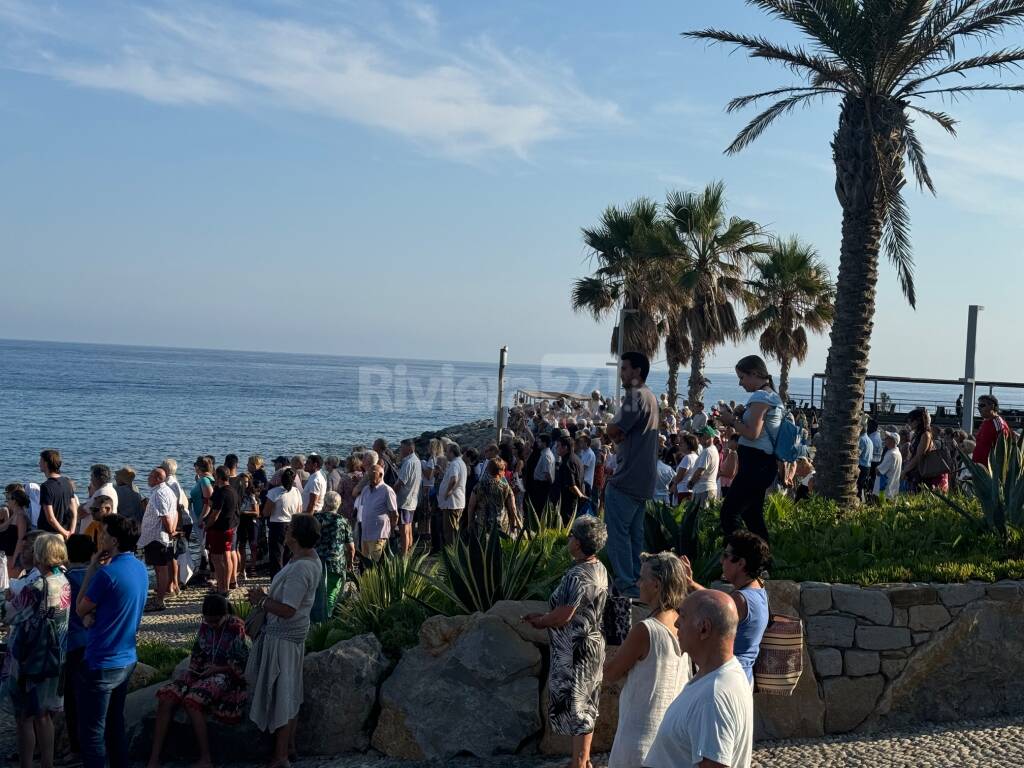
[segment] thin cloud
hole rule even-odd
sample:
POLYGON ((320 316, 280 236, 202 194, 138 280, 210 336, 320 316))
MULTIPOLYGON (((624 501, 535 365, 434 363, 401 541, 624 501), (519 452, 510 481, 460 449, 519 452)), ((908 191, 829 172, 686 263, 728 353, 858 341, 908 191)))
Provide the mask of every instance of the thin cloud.
MULTIPOLYGON (((525 50, 507 50, 487 36, 427 47, 418 41, 403 44, 392 29, 378 37, 339 22, 275 17, 182 5, 111 7, 106 18, 64 16, 44 19, 32 6, 12 0, 0 0, 0 26, 16 27, 20 40, 3 50, 3 63, 9 68, 41 74, 84 87, 123 92, 162 104, 201 105, 219 104, 260 105, 310 112, 387 131, 453 156, 470 157, 497 150, 526 156, 532 146, 588 127, 622 121, 616 104, 586 95, 569 68, 525 50)), ((413 26, 409 38, 421 38, 424 25, 436 32, 441 22, 434 7, 418 2, 406 5, 413 26)))

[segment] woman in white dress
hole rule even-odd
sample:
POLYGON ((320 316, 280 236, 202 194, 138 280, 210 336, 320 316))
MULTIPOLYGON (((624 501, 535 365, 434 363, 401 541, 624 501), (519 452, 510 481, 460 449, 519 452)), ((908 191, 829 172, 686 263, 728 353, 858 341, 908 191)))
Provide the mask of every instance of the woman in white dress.
POLYGON ((266 614, 266 622, 249 656, 245 672, 252 701, 249 718, 262 730, 274 732, 275 742, 271 768, 289 766, 289 755, 294 753, 296 718, 303 700, 303 660, 306 636, 310 625, 310 614, 321 577, 321 562, 315 548, 320 538, 320 525, 313 516, 301 514, 294 517, 288 525, 285 542, 292 554, 290 561, 273 577, 268 594, 261 589, 251 589, 247 595, 254 608, 262 608, 266 614))
POLYGON ((609 768, 640 768, 655 737, 666 710, 692 676, 689 657, 681 651, 675 627, 679 607, 686 595, 690 579, 683 561, 671 552, 642 557, 641 576, 637 583, 641 602, 652 607, 649 617, 633 626, 622 645, 607 661, 604 668, 604 681, 611 682, 627 677, 619 698, 618 724, 608 764, 609 768))

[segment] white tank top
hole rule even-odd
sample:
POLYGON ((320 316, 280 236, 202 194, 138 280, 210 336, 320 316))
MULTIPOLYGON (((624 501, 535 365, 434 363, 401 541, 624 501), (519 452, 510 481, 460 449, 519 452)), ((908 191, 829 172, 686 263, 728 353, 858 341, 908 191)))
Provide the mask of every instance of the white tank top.
POLYGON ((688 656, 681 651, 675 632, 653 617, 642 621, 648 632, 651 647, 646 657, 635 664, 629 672, 619 697, 618 724, 607 768, 640 768, 648 750, 653 742, 665 712, 691 678, 691 665, 688 656))

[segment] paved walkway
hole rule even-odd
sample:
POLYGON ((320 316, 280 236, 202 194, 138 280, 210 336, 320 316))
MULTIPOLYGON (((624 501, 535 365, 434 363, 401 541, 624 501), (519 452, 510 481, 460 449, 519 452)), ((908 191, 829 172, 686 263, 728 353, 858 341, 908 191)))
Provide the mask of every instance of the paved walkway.
MULTIPOLYGON (((159 641, 172 645, 190 648, 199 625, 202 600, 208 590, 204 587, 192 587, 165 601, 168 609, 164 611, 144 614, 138 638, 143 641, 159 641)), ((269 588, 269 576, 249 577, 243 588, 233 590, 229 598, 234 601, 244 601, 247 589, 253 587, 269 588)))

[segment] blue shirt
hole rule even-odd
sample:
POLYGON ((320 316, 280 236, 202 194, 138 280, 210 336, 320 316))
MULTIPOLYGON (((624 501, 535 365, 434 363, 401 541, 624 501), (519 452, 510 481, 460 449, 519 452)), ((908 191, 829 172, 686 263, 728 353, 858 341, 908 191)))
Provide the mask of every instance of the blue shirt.
POLYGON ((120 668, 132 665, 137 661, 136 648, 136 636, 140 625, 148 590, 149 581, 146 567, 131 553, 122 553, 113 558, 109 564, 97 570, 88 587, 86 595, 96 606, 96 620, 88 635, 85 658, 89 668, 95 670, 120 668))
POLYGON ((738 441, 741 446, 753 447, 763 451, 769 455, 774 454, 775 448, 774 442, 782 421, 782 402, 778 395, 771 391, 759 390, 752 393, 747 402, 743 417, 743 423, 749 425, 753 419, 753 415, 750 409, 752 405, 760 403, 768 405, 764 418, 762 431, 758 438, 754 440, 741 436, 738 441))
POLYGON ((747 677, 748 681, 753 682, 753 668, 759 653, 761 640, 769 622, 768 597, 766 589, 756 589, 749 586, 739 590, 745 599, 747 607, 747 613, 744 619, 739 623, 734 641, 734 655, 739 662, 747 677))
POLYGON ((870 436, 866 433, 862 433, 859 439, 859 467, 870 467, 871 465, 874 452, 874 446, 870 436))
POLYGON ((67 637, 67 651, 69 652, 86 647, 88 632, 84 625, 75 608, 87 568, 85 565, 76 565, 68 568, 66 577, 70 585, 71 597, 71 609, 69 613, 69 621, 67 637))

